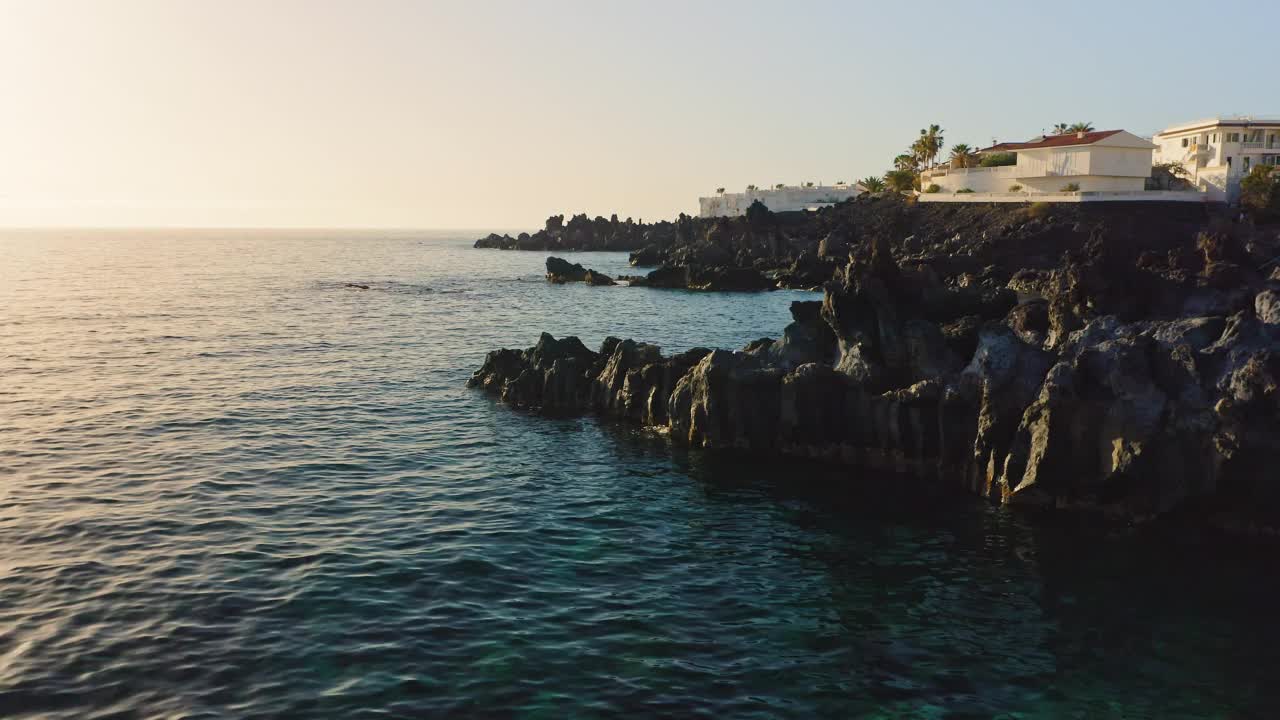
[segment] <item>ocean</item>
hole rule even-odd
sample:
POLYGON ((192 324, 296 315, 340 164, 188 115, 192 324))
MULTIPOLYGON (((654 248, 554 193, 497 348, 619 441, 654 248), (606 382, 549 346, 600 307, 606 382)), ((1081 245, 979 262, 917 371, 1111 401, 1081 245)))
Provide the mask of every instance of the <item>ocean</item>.
MULTIPOLYGON (((1280 704, 1280 625, 1274 621, 1273 551, 1193 533, 1102 527, 1022 514, 915 486, 910 480, 814 464, 685 449, 658 434, 588 418, 543 418, 507 408, 464 384, 491 348, 531 346, 543 331, 597 345, 608 335, 654 342, 669 352, 701 346, 735 349, 760 336, 780 336, 792 300, 821 298, 803 291, 733 294, 549 284, 541 277, 546 254, 473 250, 474 232, 51 230, 0 233, 0 718, 330 718, 699 716, 721 718, 1272 718, 1280 704)), ((629 272, 624 253, 580 253, 568 258, 609 274, 629 272)))

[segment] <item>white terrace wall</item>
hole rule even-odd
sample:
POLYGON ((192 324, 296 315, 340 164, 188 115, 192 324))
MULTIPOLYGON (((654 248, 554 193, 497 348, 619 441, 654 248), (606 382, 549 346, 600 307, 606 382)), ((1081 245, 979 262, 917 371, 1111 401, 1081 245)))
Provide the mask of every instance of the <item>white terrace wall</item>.
POLYGON ((922 179, 922 185, 926 187, 930 184, 938 184, 942 193, 953 193, 962 189, 970 189, 976 192, 1006 192, 1011 185, 1016 184, 1017 167, 1013 166, 944 169, 932 171, 928 176, 922 179))
POLYGON ((1200 168, 1194 180, 1196 187, 1207 194, 1211 200, 1219 202, 1233 202, 1237 199, 1240 179, 1239 175, 1229 173, 1231 169, 1225 166, 1200 168))
POLYGON ((922 194, 916 199, 920 202, 968 203, 1021 203, 1028 204, 1034 202, 1071 203, 1100 202, 1187 202, 1202 203, 1209 202, 1204 193, 1196 191, 1139 191, 1137 192, 1057 192, 1045 194, 1011 193, 964 193, 960 194, 944 193, 922 194))
POLYGON ((1141 178, 1088 175, 1035 177, 1022 178, 1019 182, 1027 191, 1039 193, 1056 193, 1062 191, 1065 186, 1073 183, 1079 186, 1080 192, 1139 192, 1145 189, 1145 178, 1141 178))

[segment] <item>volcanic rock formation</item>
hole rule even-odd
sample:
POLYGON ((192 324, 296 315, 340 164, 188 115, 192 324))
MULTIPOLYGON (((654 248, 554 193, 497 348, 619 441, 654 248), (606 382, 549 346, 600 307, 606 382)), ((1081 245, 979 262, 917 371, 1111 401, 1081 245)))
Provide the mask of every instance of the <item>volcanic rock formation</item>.
POLYGON ((1218 221, 1200 207, 1158 206, 1035 208, 950 205, 913 207, 896 201, 866 214, 862 225, 824 234, 822 256, 847 248, 845 258, 826 285, 823 301, 792 304, 793 321, 778 340, 763 338, 738 351, 696 349, 665 357, 656 346, 611 337, 595 352, 574 338, 543 337, 531 349, 493 351, 471 381, 516 406, 550 412, 590 412, 666 429, 675 440, 697 446, 802 456, 902 473, 926 484, 959 486, 1005 504, 1086 509, 1130 519, 1147 519, 1180 508, 1195 508, 1223 524, 1243 529, 1280 527, 1280 283, 1256 270, 1280 253, 1280 231, 1218 221))

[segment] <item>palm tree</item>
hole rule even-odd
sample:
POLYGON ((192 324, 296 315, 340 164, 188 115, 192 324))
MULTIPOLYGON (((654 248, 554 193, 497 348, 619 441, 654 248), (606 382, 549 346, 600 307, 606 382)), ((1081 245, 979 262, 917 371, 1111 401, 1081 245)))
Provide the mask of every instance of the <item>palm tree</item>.
POLYGON ((921 130, 919 139, 917 141, 919 147, 913 146, 920 154, 922 162, 926 167, 933 164, 943 147, 943 141, 942 128, 936 124, 932 124, 927 128, 921 130))
POLYGON ((914 171, 918 169, 918 160, 913 154, 907 153, 898 155, 894 159, 894 168, 898 170, 903 170, 914 171))
POLYGON ((961 143, 953 146, 950 153, 950 161, 954 167, 963 168, 973 167, 977 161, 977 155, 969 145, 961 143))
POLYGON ((747 188, 746 188, 748 192, 756 191, 757 190, 757 186, 753 184, 747 186, 747 188))
POLYGON ((908 193, 913 189, 916 179, 916 174, 910 171, 902 170, 891 170, 885 174, 884 179, 885 184, 891 191, 902 193, 908 193))
POLYGON ((1058 123, 1054 125, 1052 132, 1055 135, 1062 135, 1070 133, 1070 126, 1065 123, 1058 123))
POLYGON ((857 182, 860 184, 870 193, 876 193, 884 191, 886 186, 884 180, 878 177, 870 176, 857 182))
POLYGON ((926 139, 922 136, 912 143, 909 149, 913 158, 915 167, 917 170, 928 167, 929 161, 929 148, 926 139))
POLYGON ((1078 122, 1071 125, 1067 130, 1068 133, 1091 132, 1095 129, 1092 124, 1088 122, 1078 122))

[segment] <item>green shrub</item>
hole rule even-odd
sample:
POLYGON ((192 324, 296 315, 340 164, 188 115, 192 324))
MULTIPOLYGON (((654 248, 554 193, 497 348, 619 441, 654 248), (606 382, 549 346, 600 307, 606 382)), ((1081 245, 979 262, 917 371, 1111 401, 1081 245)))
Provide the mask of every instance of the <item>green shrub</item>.
POLYGON ((937 193, 941 190, 940 186, 935 183, 931 184, 922 191, 928 193, 937 193))
POLYGON ((1041 201, 1032 203, 1027 209, 1027 215, 1033 219, 1041 219, 1045 217, 1050 213, 1052 208, 1050 203, 1041 201))
POLYGON ((1015 193, 1023 191, 1023 186, 1019 184, 1014 184, 1008 187, 1008 192, 1015 193))
POLYGON ((974 193, 975 191, 970 188, 964 188, 959 190, 958 191, 957 189, 956 194, 961 194, 974 193))
POLYGON ((1060 192, 1079 192, 1080 188, 1079 183, 1069 183, 1060 188, 1060 192))
POLYGON ((1241 204, 1257 222, 1268 222, 1280 219, 1280 173, 1275 166, 1257 165, 1241 181, 1241 204))
POLYGON ((892 170, 885 173, 884 180, 889 189, 895 192, 904 193, 909 193, 915 186, 918 181, 918 176, 913 172, 906 170, 892 170))
POLYGON ((990 153, 983 155, 979 163, 980 167, 990 167, 1009 166, 1016 165, 1016 153, 1010 152, 1002 153, 990 153))

